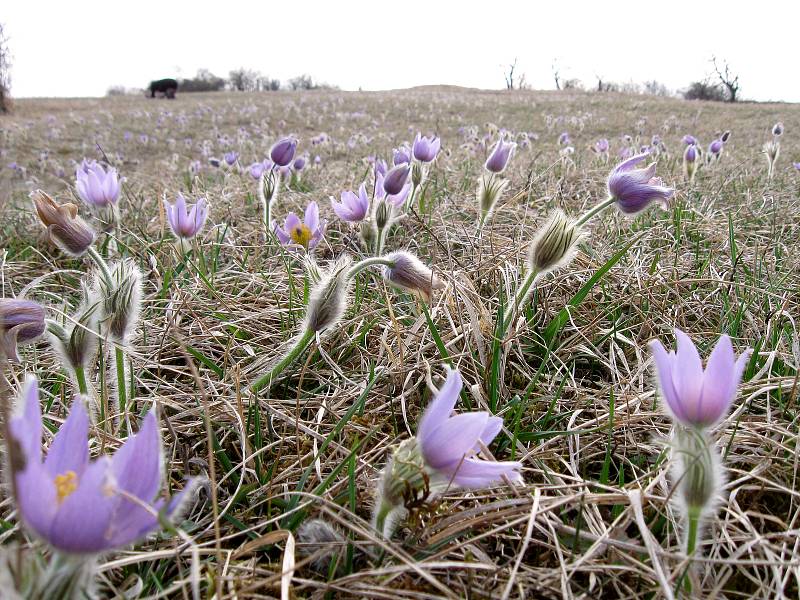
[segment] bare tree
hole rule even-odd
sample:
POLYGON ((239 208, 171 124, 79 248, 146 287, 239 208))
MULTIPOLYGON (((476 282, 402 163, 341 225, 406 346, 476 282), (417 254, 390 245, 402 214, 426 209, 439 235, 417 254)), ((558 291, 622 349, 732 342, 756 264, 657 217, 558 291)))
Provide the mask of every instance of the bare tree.
POLYGON ((560 70, 555 59, 552 64, 552 71, 555 83, 556 89, 561 91, 561 81, 560 70))
POLYGON ((721 68, 718 66, 716 57, 713 55, 711 61, 717 76, 720 82, 728 91, 727 101, 732 103, 737 101, 737 95, 740 88, 739 79, 739 75, 732 72, 727 61, 723 61, 723 65, 721 68))
POLYGON ((517 58, 515 58, 513 62, 508 67, 508 71, 505 75, 506 89, 511 90, 515 89, 515 79, 514 81, 516 66, 517 68, 517 58))
POLYGON ((7 46, 7 38, 6 38, 3 24, 0 24, 0 113, 7 113, 10 109, 10 99, 9 95, 11 82, 10 77, 10 53, 7 46))
POLYGON ((257 72, 243 68, 241 68, 229 72, 229 81, 232 89, 236 91, 256 91, 259 75, 257 72))

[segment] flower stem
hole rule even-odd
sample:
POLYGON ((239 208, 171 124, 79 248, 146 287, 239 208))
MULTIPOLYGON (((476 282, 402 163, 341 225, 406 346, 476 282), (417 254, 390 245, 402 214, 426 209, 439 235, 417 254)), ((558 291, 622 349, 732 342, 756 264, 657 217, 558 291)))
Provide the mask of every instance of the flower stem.
POLYGON ((610 197, 605 200, 597 204, 581 216, 575 223, 575 227, 579 227, 583 225, 595 216, 610 206, 614 204, 616 200, 610 197))
POLYGON ((351 267, 346 278, 352 279, 360 272, 372 266, 379 265, 387 266, 391 268, 395 267, 395 262, 384 257, 372 257, 360 261, 351 267))
POLYGON ((83 395, 88 395, 88 387, 85 374, 85 369, 81 366, 75 367, 75 374, 78 384, 79 392, 83 395))
POLYGON ((687 556, 691 558, 696 550, 698 539, 698 535, 700 516, 700 509, 697 507, 689 507, 688 512, 687 552, 687 556))
POLYGON ((120 414, 120 429, 122 429, 122 425, 123 417, 127 422, 127 403, 126 384, 124 358, 124 353, 121 347, 115 344, 115 356, 117 383, 117 389, 120 414))
POLYGON ((515 295, 513 304, 508 306, 503 316, 503 335, 508 328, 516 312, 523 307, 527 299, 531 292, 534 283, 539 273, 536 269, 528 271, 522 284, 515 295))
POLYGON ((265 374, 259 378, 256 382, 251 385, 251 391, 256 393, 265 387, 269 388, 274 380, 281 372, 304 352, 316 335, 315 331, 308 329, 297 340, 290 350, 265 374))
POLYGON ((114 290, 113 278, 106 262, 93 246, 90 246, 87 250, 87 254, 93 260, 100 270, 103 278, 110 290, 114 290))

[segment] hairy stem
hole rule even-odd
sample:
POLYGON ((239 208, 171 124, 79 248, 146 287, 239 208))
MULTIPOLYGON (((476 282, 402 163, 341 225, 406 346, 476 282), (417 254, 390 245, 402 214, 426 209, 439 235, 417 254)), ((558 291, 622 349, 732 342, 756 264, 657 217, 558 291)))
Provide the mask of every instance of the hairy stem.
POLYGON ((102 276, 109 289, 113 291, 114 287, 113 278, 106 262, 93 246, 90 246, 87 250, 88 256, 93 260, 100 270, 102 276))
POLYGON ((614 204, 616 200, 610 197, 605 200, 597 204, 585 213, 576 221, 575 226, 576 228, 583 225, 595 216, 610 206, 614 204))
POLYGON ((275 378, 288 366, 298 358, 308 347, 315 337, 316 332, 310 329, 304 332, 296 341, 290 350, 265 374, 258 379, 251 387, 251 391, 255 393, 266 387, 270 387, 275 378))
POLYGON ((384 257, 372 257, 360 261, 351 267, 346 278, 352 279, 359 273, 367 268, 377 265, 387 266, 391 268, 395 267, 395 262, 384 257))

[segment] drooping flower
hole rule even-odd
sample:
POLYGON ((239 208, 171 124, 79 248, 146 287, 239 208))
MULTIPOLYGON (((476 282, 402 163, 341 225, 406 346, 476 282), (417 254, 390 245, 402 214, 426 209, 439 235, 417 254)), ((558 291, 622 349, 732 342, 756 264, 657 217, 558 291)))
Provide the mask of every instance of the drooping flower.
POLYGON ((175 203, 171 204, 164 199, 164 206, 166 213, 167 219, 174 235, 180 240, 187 240, 195 237, 202 229, 208 216, 208 206, 204 198, 198 199, 196 203, 188 209, 186 201, 183 195, 179 191, 175 203))
POLYGON ((114 168, 105 169, 96 160, 88 161, 85 158, 76 170, 76 188, 81 199, 89 206, 95 208, 104 208, 117 203, 120 193, 120 183, 117 172, 114 168))
POLYGON ((17 504, 22 520, 29 529, 55 549, 71 555, 93 555, 128 546, 140 540, 159 528, 159 514, 168 519, 175 517, 196 486, 196 480, 189 480, 182 492, 170 500, 156 499, 161 487, 163 475, 162 445, 155 412, 151 412, 146 416, 138 433, 128 439, 112 457, 101 456, 90 462, 88 438, 89 420, 81 397, 77 397, 67 418, 42 461, 42 419, 37 380, 29 375, 20 399, 20 409, 9 424, 15 452, 21 453, 12 461, 17 504))
POLYGON ((434 290, 446 287, 435 275, 432 270, 425 265, 413 254, 403 251, 395 251, 383 257, 391 262, 391 266, 387 265, 383 267, 383 277, 391 286, 415 294, 429 303, 434 290))
POLYGON ((395 196, 401 193, 407 181, 410 171, 409 163, 402 163, 389 170, 383 178, 383 189, 388 196, 395 196))
POLYGON ((270 150, 270 158, 278 167, 285 167, 289 165, 294 158, 297 146, 297 140, 291 137, 287 137, 281 139, 272 146, 270 150))
POLYGON ((429 138, 418 133, 414 141, 412 149, 414 158, 419 161, 425 163, 430 163, 435 159, 440 149, 441 140, 436 136, 429 138))
POLYGON ((687 134, 683 136, 682 141, 685 145, 690 146, 694 146, 698 144, 698 141, 696 137, 690 134, 687 134))
POLYGON ((504 171, 516 147, 516 143, 512 142, 506 142, 500 138, 493 147, 491 152, 484 165, 487 170, 492 173, 498 174, 504 171))
POLYGON ((672 417, 685 426, 707 428, 721 420, 727 414, 734 399, 751 350, 747 349, 737 359, 730 339, 726 334, 720 337, 709 358, 705 370, 698 352, 690 337, 676 328, 677 351, 667 352, 659 340, 652 340, 649 345, 654 357, 661 394, 672 417))
POLYGON ((343 220, 352 223, 356 223, 362 221, 366 216, 369 210, 370 201, 366 189, 366 184, 362 183, 358 190, 358 194, 348 190, 341 193, 341 202, 336 202, 332 196, 331 201, 333 209, 337 216, 343 220))
POLYGON ((443 387, 435 396, 422 416, 417 429, 417 437, 425 464, 441 482, 469 489, 483 488, 501 482, 504 476, 515 482, 521 481, 521 463, 508 461, 504 462, 483 460, 473 458, 480 449, 480 443, 490 444, 502 428, 502 418, 494 416, 487 412, 472 412, 451 416, 461 392, 462 380, 459 371, 448 369, 447 378, 443 387))
POLYGON ((31 197, 40 220, 47 229, 50 240, 66 253, 72 256, 80 256, 84 254, 95 240, 95 232, 78 216, 77 207, 71 203, 60 205, 42 190, 37 190, 31 193, 31 197))
POLYGON ((666 207, 670 198, 674 192, 673 188, 665 187, 661 179, 655 176, 656 163, 654 161, 644 169, 634 169, 634 166, 646 159, 649 154, 641 154, 632 157, 616 166, 609 175, 607 185, 610 196, 615 202, 620 211, 627 214, 635 214, 647 208, 651 202, 658 202, 666 207))
POLYGON ((17 345, 32 342, 43 334, 46 328, 45 317, 45 309, 39 304, 31 300, 7 298, 0 298, 0 356, 4 356, 13 362, 19 362, 19 357, 17 351, 17 345))
POLYGON ((282 244, 289 246, 299 246, 307 250, 313 249, 323 237, 325 225, 325 221, 320 221, 317 202, 311 201, 306 208, 303 221, 294 213, 290 212, 285 220, 283 229, 274 220, 272 226, 275 233, 282 244))

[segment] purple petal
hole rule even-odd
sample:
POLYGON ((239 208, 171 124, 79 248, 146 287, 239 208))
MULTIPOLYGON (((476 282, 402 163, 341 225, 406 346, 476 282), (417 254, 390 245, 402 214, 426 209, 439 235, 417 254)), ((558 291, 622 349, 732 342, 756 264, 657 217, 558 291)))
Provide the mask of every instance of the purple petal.
POLYGON ((678 420, 686 422, 686 414, 684 409, 679 400, 673 381, 672 373, 675 360, 674 354, 668 354, 662 344, 659 340, 652 340, 649 345, 655 361, 657 372, 657 376, 660 386, 662 394, 669 410, 678 420))
POLYGON ((305 213, 304 220, 304 224, 313 232, 319 229, 319 209, 317 204, 314 200, 308 204, 305 213))
POLYGON ((688 336, 679 329, 675 329, 677 344, 676 358, 672 374, 672 378, 679 401, 683 407, 687 417, 691 419, 695 407, 699 405, 703 383, 703 372, 702 361, 696 347, 688 336))
POLYGON ((716 422, 726 414, 733 399, 738 381, 733 380, 734 367, 736 360, 732 344, 728 335, 722 335, 718 341, 708 360, 703 379, 703 386, 700 400, 690 413, 689 417, 693 422, 711 425, 716 422))
POLYGON ((437 392, 420 419, 417 430, 417 437, 422 443, 449 418, 459 398, 462 387, 462 380, 459 370, 448 369, 446 380, 441 389, 437 392))
POLYGON ((150 502, 157 494, 161 485, 162 473, 161 438, 155 413, 151 411, 146 416, 139 431, 125 442, 113 456, 111 470, 118 488, 141 499, 146 502, 150 502))
POLYGON ((481 434, 485 428, 490 415, 485 412, 462 413, 448 419, 425 438, 419 440, 426 463, 432 468, 437 469, 459 461, 468 453, 472 452, 481 434))
POLYGON ((504 474, 512 481, 518 481, 522 479, 519 472, 522 463, 506 461, 502 462, 473 459, 465 459, 458 465, 452 482, 461 487, 471 489, 486 487, 498 482, 502 481, 504 474))
POLYGON ((51 524, 58 507, 56 495, 56 489, 54 481, 49 475, 41 463, 33 460, 28 460, 24 469, 16 475, 16 481, 17 505, 24 521, 35 533, 44 538, 48 536, 51 524))
MULTIPOLYGON (((483 431, 480 436, 480 441, 487 446, 491 443, 501 430, 503 423, 503 419, 499 417, 493 416, 489 418, 483 431)), ((476 451, 480 448, 476 447, 476 451)))
POLYGON ((74 401, 68 417, 57 433, 44 461, 44 466, 51 479, 70 471, 75 472, 80 479, 89 462, 88 432, 89 428, 89 419, 81 397, 77 397, 74 401))

